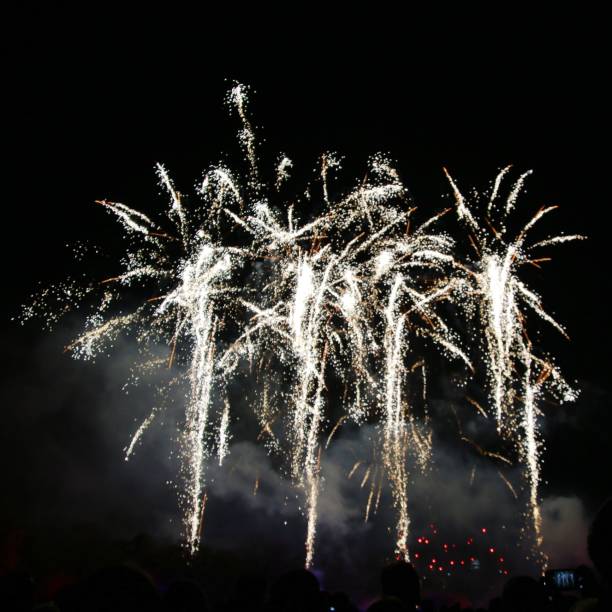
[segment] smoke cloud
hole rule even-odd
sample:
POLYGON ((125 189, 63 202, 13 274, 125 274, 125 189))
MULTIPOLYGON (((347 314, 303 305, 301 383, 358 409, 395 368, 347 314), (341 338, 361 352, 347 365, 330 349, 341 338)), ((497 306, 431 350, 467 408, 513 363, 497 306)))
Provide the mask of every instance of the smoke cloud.
MULTIPOLYGON (((21 527, 94 524, 126 539, 144 531, 161 540, 178 541, 181 536, 181 515, 178 499, 181 484, 177 444, 181 402, 180 394, 156 419, 135 448, 134 456, 126 463, 123 452, 135 430, 156 402, 154 377, 139 387, 123 388, 136 350, 128 341, 115 348, 113 359, 90 363, 75 362, 62 353, 62 346, 75 330, 68 328, 38 344, 32 351, 18 348, 13 358, 21 361, 18 373, 3 391, 3 403, 19 406, 10 416, 2 441, 4 480, 14 493, 3 509, 4 518, 21 527)), ((409 496, 412 539, 437 529, 436 547, 443 541, 463 547, 468 537, 478 537, 484 527, 488 535, 477 541, 481 557, 489 544, 502 556, 512 573, 536 573, 534 559, 526 560, 531 545, 519 470, 476 455, 444 433, 435 436, 431 466, 422 473, 413 468, 409 496), (515 487, 516 500, 500 473, 515 487)), ((203 528, 204 547, 230 551, 257 562, 271 574, 303 564, 306 522, 303 492, 279 472, 277 458, 269 456, 263 445, 239 438, 240 407, 234 406, 230 453, 221 467, 211 458, 207 478, 208 499, 203 528)), ((377 593, 379 568, 393 557, 395 514, 385 481, 376 513, 373 504, 367 524, 364 519, 373 479, 382 475, 381 467, 371 463, 373 445, 379 437, 376 427, 370 424, 359 429, 341 428, 322 458, 323 491, 320 497, 315 566, 326 588, 349 590, 361 602, 377 593)), ((579 493, 562 497, 545 492, 542 505, 544 548, 552 567, 570 567, 587 562, 586 539, 589 517, 579 493)), ((482 559, 487 583, 483 593, 483 572, 470 580, 446 577, 443 588, 490 598, 507 578, 486 569, 487 558, 482 559)), ((415 560, 428 588, 440 590, 442 584, 428 577, 426 565, 415 560)), ((437 411, 453 399, 437 399, 437 411)))

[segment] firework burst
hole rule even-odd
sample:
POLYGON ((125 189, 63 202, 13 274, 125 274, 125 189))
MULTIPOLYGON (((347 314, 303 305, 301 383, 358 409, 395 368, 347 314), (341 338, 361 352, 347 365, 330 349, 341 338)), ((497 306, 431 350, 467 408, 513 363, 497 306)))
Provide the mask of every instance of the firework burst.
MULTIPOLYGON (((447 217, 447 208, 416 227, 406 191, 390 160, 379 154, 370 159, 366 178, 336 198, 330 185, 342 166, 339 156, 328 153, 321 157, 316 178, 300 197, 283 197, 294 164, 282 154, 268 180, 260 167, 255 133, 249 119, 246 88, 237 84, 226 99, 241 121, 239 140, 247 166, 243 173, 220 164, 209 167, 198 186, 199 203, 185 202, 162 164, 156 166, 157 177, 170 203, 161 222, 121 203, 102 200, 97 203, 120 222, 128 243, 121 272, 98 283, 89 283, 75 293, 82 298, 101 290, 102 295, 83 333, 66 347, 77 357, 91 358, 125 333, 133 332, 151 366, 161 365, 175 373, 172 382, 186 385, 184 421, 180 441, 185 486, 182 498, 186 543, 193 554, 199 545, 207 493, 206 467, 215 454, 220 465, 230 450, 232 411, 226 390, 243 363, 264 386, 254 410, 261 429, 257 440, 264 439, 271 453, 286 454, 289 474, 306 499, 306 566, 310 566, 314 557, 318 500, 322 492, 321 455, 344 424, 378 423, 380 454, 365 472, 361 486, 370 483, 365 519, 378 508, 384 479, 388 480, 396 513, 395 554, 409 560, 409 454, 416 469, 425 469, 432 449, 431 423, 414 408, 426 402, 427 360, 422 350, 424 343, 460 365, 468 378, 485 362, 490 390, 490 407, 478 410, 495 418, 500 436, 519 434, 518 451, 527 472, 530 505, 536 536, 541 537, 538 501, 540 443, 538 397, 550 389, 561 400, 572 400, 574 395, 550 360, 536 355, 525 331, 525 306, 563 333, 563 328, 543 310, 540 298, 519 279, 518 269, 524 264, 539 265, 533 250, 583 237, 558 236, 527 246, 528 231, 553 208, 541 209, 514 239, 508 239, 504 224, 496 230, 490 217, 497 211, 503 220, 513 209, 529 172, 519 176, 502 206, 500 194, 507 167, 496 178, 482 222, 447 173, 455 197, 456 209, 475 254, 460 258, 456 240, 441 228, 447 217), (449 306, 469 318, 477 318, 484 332, 479 359, 474 359, 474 347, 442 315, 449 306), (123 294, 139 290, 147 295, 135 308, 110 314, 123 294), (330 408, 329 389, 332 378, 345 386, 339 419, 330 408), (409 380, 420 374, 421 398, 405 392, 409 380), (285 375, 279 389, 271 388, 272 366, 285 375), (165 359, 150 354, 161 344, 168 348, 165 359)), ((143 420, 126 449, 126 460, 161 410, 156 408, 143 420)), ((67 296, 62 308, 77 302, 73 288, 67 296)), ((24 319, 34 314, 34 307, 24 310, 24 319)))
POLYGON ((536 402, 545 389, 561 402, 573 401, 577 394, 565 381, 548 356, 537 357, 527 332, 527 311, 534 313, 567 338, 565 330, 543 308, 540 297, 519 278, 522 266, 531 265, 538 266, 544 259, 534 257, 532 253, 542 247, 585 238, 579 235, 559 235, 528 245, 529 232, 542 218, 557 207, 541 208, 514 237, 509 237, 507 218, 515 205, 530 171, 523 173, 512 186, 504 203, 500 195, 503 180, 510 170, 508 165, 497 176, 481 222, 479 222, 449 173, 445 170, 455 197, 457 215, 467 230, 473 253, 462 267, 464 272, 463 278, 456 286, 458 292, 457 303, 463 306, 468 316, 476 318, 485 336, 481 347, 488 374, 490 401, 498 432, 502 437, 515 441, 519 455, 526 470, 529 489, 529 505, 536 542, 541 543, 541 519, 539 507, 540 459, 541 443, 538 422, 541 415, 536 402))

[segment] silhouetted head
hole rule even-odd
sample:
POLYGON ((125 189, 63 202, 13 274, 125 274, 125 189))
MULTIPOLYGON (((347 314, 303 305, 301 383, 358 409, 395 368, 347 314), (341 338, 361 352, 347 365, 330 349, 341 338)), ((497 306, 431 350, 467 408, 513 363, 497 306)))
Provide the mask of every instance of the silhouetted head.
POLYGON ((495 597, 490 601, 488 609, 488 612, 505 612, 506 608, 501 598, 499 597, 495 597))
POLYGON ((33 603, 34 585, 33 581, 30 575, 25 572, 18 571, 14 571, 0 576, 0 606, 3 610, 18 611, 29 611, 33 603))
POLYGON ((62 612, 76 612, 80 609, 79 607, 81 599, 81 593, 84 587, 82 583, 76 582, 78 583, 68 584, 62 587, 55 595, 54 600, 61 611, 62 612))
POLYGON ((349 598, 346 593, 340 592, 335 592, 329 596, 329 609, 333 608, 337 612, 357 612, 357 608, 353 604, 349 598))
POLYGON ((138 570, 125 566, 114 566, 99 571, 86 581, 80 592, 79 610, 87 610, 87 612, 150 612, 159 610, 159 600, 157 592, 154 586, 146 576, 138 570))
POLYGON ((589 555, 597 571, 608 588, 612 587, 612 558, 610 553, 612 545, 612 498, 609 498, 600 509, 592 523, 588 538, 588 549, 589 555))
POLYGON ((287 573, 281 576, 272 586, 270 594, 270 604, 274 610, 293 610, 300 611, 313 610, 317 607, 320 593, 318 580, 312 573, 304 569, 299 569, 287 573))
POLYGON ((197 585, 191 582, 185 581, 178 581, 171 584, 165 594, 163 600, 163 609, 167 612, 207 612, 209 608, 205 595, 197 585))
POLYGON ((502 597, 504 605, 509 612, 539 612, 545 608, 546 602, 546 598, 543 586, 539 582, 532 578, 527 576, 518 576, 510 579, 506 584, 504 588, 502 597))
POLYGON ((581 593, 582 597, 593 597, 597 595, 599 591, 598 581, 595 573, 591 567, 585 565, 581 565, 577 567, 575 571, 579 578, 581 586, 581 593))
POLYGON ((382 570, 381 577, 381 584, 382 592, 385 598, 394 597, 400 600, 405 606, 414 607, 420 602, 420 587, 418 574, 411 564, 403 561, 397 561, 387 566, 382 570))
POLYGON ((367 612, 406 612, 406 608, 404 604, 397 598, 392 597, 390 598, 385 598, 374 603, 369 607, 368 606, 367 612))
POLYGON ((233 586, 227 596, 225 608, 226 612, 242 611, 256 612, 263 609, 265 604, 267 583, 265 575, 257 571, 249 571, 238 576, 233 586))

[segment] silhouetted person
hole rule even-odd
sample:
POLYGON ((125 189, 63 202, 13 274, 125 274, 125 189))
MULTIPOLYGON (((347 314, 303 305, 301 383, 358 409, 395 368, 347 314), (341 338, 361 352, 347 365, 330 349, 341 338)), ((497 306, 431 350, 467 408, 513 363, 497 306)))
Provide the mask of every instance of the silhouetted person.
POLYGON ((374 603, 368 607, 367 612, 405 612, 406 608, 400 600, 396 598, 384 598, 374 603))
POLYGON ((0 576, 0 609, 7 612, 21 612, 30 611, 33 604, 34 584, 30 575, 25 572, 15 571, 0 576))
POLYGON ((227 612, 240 612, 248 610, 250 612, 257 612, 263 610, 265 602, 266 590, 266 579, 264 575, 256 572, 243 573, 238 577, 231 594, 224 609, 227 612))
POLYGON ((81 592, 84 586, 80 583, 74 583, 63 586, 56 594, 54 600, 61 612, 79 612, 79 603, 81 599, 81 592))
POLYGON ((510 579, 506 584, 503 590, 502 600, 506 610, 509 612, 540 612, 546 609, 547 603, 545 592, 541 583, 531 577, 525 576, 518 576, 510 579))
POLYGON ((320 594, 319 584, 317 578, 310 572, 304 569, 299 569, 287 573, 282 576, 272 585, 269 604, 270 610, 277 612, 314 612, 319 610, 320 594))
POLYGON ((598 611, 603 610, 608 611, 612 609, 612 558, 611 554, 612 548, 612 498, 609 498, 600 509, 592 523, 588 538, 588 553, 601 579, 602 585, 602 594, 599 602, 594 609, 598 611))
POLYGON ((488 609, 489 612, 505 612, 506 608, 501 598, 502 597, 495 597, 490 601, 488 609))
POLYGON ((329 595, 329 605, 328 609, 330 610, 333 608, 335 612, 358 612, 357 608, 353 604, 345 593, 341 592, 337 592, 329 595))
POLYGON ((379 612, 401 610, 404 612, 416 610, 420 600, 420 586, 418 574, 411 564, 403 561, 397 561, 383 568, 380 579, 381 581, 382 599, 369 607, 367 612, 379 612))
POLYGON ((580 565, 575 570, 579 578, 581 586, 581 594, 583 598, 591 598, 599 596, 599 587, 596 575, 591 567, 584 565, 580 565))
POLYGON ((436 612, 436 606, 433 600, 429 599, 422 599, 420 602, 420 610, 423 612, 436 612))
POLYGON ((163 598, 163 608, 164 612, 209 612, 209 608, 207 600, 201 589, 194 583, 187 581, 177 581, 170 585, 163 598))
POLYGON ((103 569, 85 581, 79 590, 78 604, 75 609, 79 612, 158 612, 160 608, 160 601, 156 589, 148 578, 138 570, 125 566, 116 566, 103 569))

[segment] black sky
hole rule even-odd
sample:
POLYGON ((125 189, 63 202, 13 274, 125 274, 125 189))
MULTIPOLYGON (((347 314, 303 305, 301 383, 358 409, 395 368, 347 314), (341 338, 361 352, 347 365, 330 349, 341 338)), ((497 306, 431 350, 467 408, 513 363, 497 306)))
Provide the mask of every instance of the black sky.
MULTIPOLYGON (((559 409, 550 432, 545 471, 550 494, 579 496, 590 512, 611 492, 609 464, 610 401, 609 246, 609 64, 602 15, 557 8, 539 17, 510 3, 498 6, 497 14, 448 15, 442 8, 427 17, 353 8, 340 15, 313 6, 292 16, 287 7, 259 12, 229 6, 223 15, 168 14, 168 9, 144 5, 137 10, 92 3, 87 10, 54 3, 5 12, 2 46, 3 114, 2 149, 3 240, 2 463, 8 474, 9 514, 37 515, 28 511, 33 489, 43 488, 52 501, 61 478, 40 454, 52 446, 90 461, 92 477, 110 469, 113 448, 97 430, 98 419, 88 416, 92 390, 105 377, 74 365, 60 352, 50 365, 54 345, 35 324, 22 328, 10 320, 37 283, 60 279, 72 264, 64 245, 78 240, 104 244, 115 239, 110 222, 91 202, 105 197, 151 211, 160 203, 152 164, 162 160, 182 189, 188 192, 207 164, 234 150, 235 126, 221 100, 234 78, 253 87, 252 116, 271 150, 286 152, 298 165, 309 169, 323 150, 338 150, 358 169, 375 150, 390 152, 418 205, 437 207, 446 188, 441 166, 448 167, 463 187, 485 187, 500 167, 511 162, 519 169, 534 168, 525 205, 559 204, 560 210, 548 227, 589 235, 589 241, 559 249, 536 281, 545 302, 570 331, 571 344, 554 337, 552 347, 569 380, 577 379, 584 395, 575 405, 559 409), (39 404, 49 397, 50 412, 41 418, 39 404)), ((65 466, 70 460, 54 458, 52 465, 65 466)))

